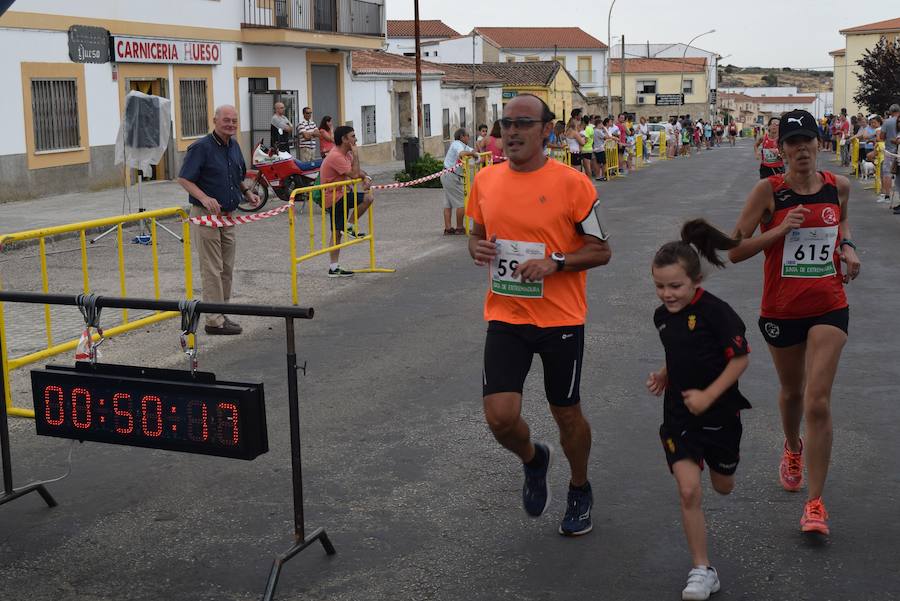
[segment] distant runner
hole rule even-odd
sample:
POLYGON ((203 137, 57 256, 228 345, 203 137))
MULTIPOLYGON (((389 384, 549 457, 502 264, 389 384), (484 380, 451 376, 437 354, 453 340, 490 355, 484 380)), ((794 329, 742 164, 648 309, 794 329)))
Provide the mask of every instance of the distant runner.
POLYGON ((760 180, 774 175, 785 173, 785 165, 779 149, 778 140, 780 119, 776 117, 772 117, 769 121, 767 132, 760 138, 755 141, 754 148, 757 158, 761 160, 761 164, 759 170, 760 180))
POLYGON ((581 378, 586 310, 586 270, 609 262, 611 254, 598 214, 597 192, 589 178, 559 162, 546 159, 542 151, 543 141, 549 134, 555 116, 541 99, 529 94, 519 94, 504 107, 502 123, 503 146, 510 161, 482 169, 473 181, 467 213, 474 221, 468 248, 477 266, 488 267, 489 286, 483 314, 488 322, 482 379, 484 416, 499 444, 517 455, 524 464, 523 504, 528 515, 541 516, 551 501, 546 478, 554 456, 550 444, 532 441, 528 424, 521 417, 523 386, 535 353, 543 362, 545 391, 571 471, 566 510, 558 532, 572 537, 590 532, 593 498, 587 472, 592 430, 581 412, 579 383, 581 378))

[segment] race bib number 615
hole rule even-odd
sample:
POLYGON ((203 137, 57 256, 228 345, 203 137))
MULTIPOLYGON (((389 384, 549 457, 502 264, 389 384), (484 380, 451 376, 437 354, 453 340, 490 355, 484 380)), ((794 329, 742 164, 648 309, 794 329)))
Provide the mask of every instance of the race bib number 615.
POLYGON ((532 259, 545 259, 545 245, 541 243, 499 239, 495 241, 498 253, 491 265, 490 273, 491 279, 491 289, 493 293, 508 296, 513 296, 523 298, 543 298, 543 281, 529 282, 524 282, 519 278, 513 278, 513 273, 520 264, 532 259))
POLYGON ((831 227, 799 228, 791 230, 785 237, 782 261, 782 277, 803 278, 819 278, 831 276, 836 274, 833 256, 838 233, 838 226, 831 227))

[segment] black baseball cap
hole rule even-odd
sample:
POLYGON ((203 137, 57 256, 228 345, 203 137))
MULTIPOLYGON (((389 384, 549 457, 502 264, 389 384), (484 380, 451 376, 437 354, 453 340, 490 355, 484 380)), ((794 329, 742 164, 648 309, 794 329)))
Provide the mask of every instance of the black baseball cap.
POLYGON ((791 137, 800 136, 811 138, 819 138, 820 134, 815 117, 807 111, 801 110, 793 110, 783 114, 780 119, 778 142, 780 144, 791 137))

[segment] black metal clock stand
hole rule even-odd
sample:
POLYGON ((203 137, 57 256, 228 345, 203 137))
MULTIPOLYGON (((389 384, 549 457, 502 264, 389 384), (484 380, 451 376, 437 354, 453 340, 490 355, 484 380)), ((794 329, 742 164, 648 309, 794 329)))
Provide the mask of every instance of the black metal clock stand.
MULTIPOLYGON (((0 454, 2 454, 3 492, 0 496, 0 505, 10 502, 31 492, 38 492, 49 507, 54 507, 58 504, 43 484, 34 484, 23 487, 17 490, 13 488, 13 482, 9 432, 8 427, 8 419, 5 393, 6 385, 5 372, 0 375, 0 454)), ((0 358, 3 354, 3 337, 0 335, 0 358)))
POLYGON ((298 367, 295 346, 294 323, 293 318, 289 317, 285 319, 286 332, 288 393, 292 468, 295 542, 290 549, 275 558, 268 579, 262 601, 272 601, 283 565, 316 541, 320 542, 328 555, 334 555, 336 551, 324 529, 320 527, 314 530, 310 535, 306 537, 304 516, 299 418, 298 369, 306 369, 304 364, 303 368, 298 367))

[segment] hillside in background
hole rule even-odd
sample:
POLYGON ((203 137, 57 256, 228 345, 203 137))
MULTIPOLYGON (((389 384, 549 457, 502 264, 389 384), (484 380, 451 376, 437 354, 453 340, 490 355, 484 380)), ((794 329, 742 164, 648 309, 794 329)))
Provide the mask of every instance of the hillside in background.
POLYGON ((727 65, 719 69, 719 88, 738 87, 797 86, 799 92, 831 91, 833 71, 822 71, 796 70, 789 67, 779 68, 769 68, 753 67, 743 68, 732 65, 727 65))

